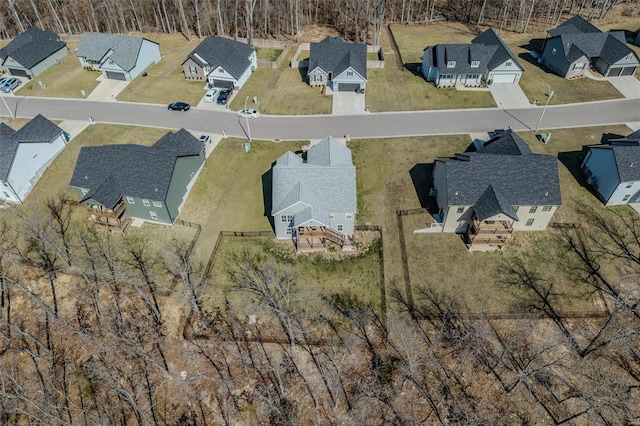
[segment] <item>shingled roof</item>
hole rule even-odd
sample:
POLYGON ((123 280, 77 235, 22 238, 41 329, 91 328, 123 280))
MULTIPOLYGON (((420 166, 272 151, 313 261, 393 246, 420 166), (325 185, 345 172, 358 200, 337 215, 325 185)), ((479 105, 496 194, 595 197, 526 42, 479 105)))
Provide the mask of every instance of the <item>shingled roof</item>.
POLYGON ((445 165, 447 199, 449 205, 467 205, 476 207, 476 214, 483 220, 500 212, 517 219, 514 206, 527 205, 548 205, 557 206, 561 204, 561 200, 557 160, 554 156, 531 153, 526 144, 517 134, 508 131, 491 141, 480 152, 469 152, 459 155, 455 158, 439 158, 435 160, 445 165))
POLYGON ((214 68, 221 67, 238 80, 251 64, 250 57, 254 50, 250 45, 222 37, 216 36, 208 36, 187 56, 202 67, 209 65, 214 68))
POLYGON ((50 142, 63 133, 63 130, 40 114, 39 114, 17 131, 12 129, 4 123, 0 124, 0 180, 6 180, 11 169, 19 144, 50 142))
POLYGON ((61 49, 65 47, 67 43, 60 41, 56 33, 48 29, 43 31, 36 27, 32 27, 17 36, 6 46, 0 50, 0 62, 4 62, 9 56, 25 68, 31 68, 61 49))
POLYGON ((124 70, 129 71, 135 67, 141 47, 142 43, 145 39, 141 37, 91 32, 85 32, 82 36, 76 55, 87 59, 94 62, 99 62, 110 51, 114 52, 108 57, 124 70))
POLYGON ((327 37, 319 43, 310 43, 309 64, 309 71, 319 68, 328 73, 331 72, 334 77, 338 75, 350 67, 356 72, 365 80, 367 80, 367 48, 366 44, 350 44, 337 37, 327 37))
POLYGON ((355 168, 352 163, 351 151, 329 135, 307 152, 307 163, 291 152, 284 153, 277 161, 273 169, 272 202, 272 216, 300 201, 309 207, 303 212, 296 213, 296 225, 312 220, 325 225, 329 225, 329 212, 356 212, 356 187, 355 168))
POLYGON ((82 147, 75 167, 70 186, 91 189, 79 202, 92 199, 109 208, 113 208, 123 195, 155 200, 166 200, 177 157, 197 155, 204 149, 204 144, 185 130, 181 129, 175 133, 169 132, 150 147, 132 144, 110 145, 91 147, 82 147))

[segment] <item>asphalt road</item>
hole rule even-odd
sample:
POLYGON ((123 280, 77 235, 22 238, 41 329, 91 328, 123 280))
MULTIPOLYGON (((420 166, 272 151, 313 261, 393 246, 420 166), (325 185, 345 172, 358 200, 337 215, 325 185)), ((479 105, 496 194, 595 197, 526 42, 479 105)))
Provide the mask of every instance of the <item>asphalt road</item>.
MULTIPOLYGON (((457 110, 377 113, 353 116, 264 116, 255 120, 248 120, 252 138, 274 140, 302 140, 322 138, 330 134, 336 137, 367 138, 403 136, 419 136, 445 134, 463 134, 510 127, 515 130, 534 130, 545 107, 540 106, 531 108, 508 110, 498 108, 457 110)), ((40 113, 52 120, 89 120, 90 115, 99 123, 125 124, 174 129, 182 128, 213 133, 225 133, 229 136, 246 137, 246 121, 238 119, 233 112, 208 111, 193 109, 187 112, 168 111, 165 105, 161 105, 107 101, 103 102, 80 100, 13 96, 3 96, 4 100, 17 116, 30 118, 40 113)), ((547 129, 640 122, 640 99, 616 100, 547 107, 540 129, 547 129)), ((7 115, 6 106, 0 102, 0 115, 7 115)))

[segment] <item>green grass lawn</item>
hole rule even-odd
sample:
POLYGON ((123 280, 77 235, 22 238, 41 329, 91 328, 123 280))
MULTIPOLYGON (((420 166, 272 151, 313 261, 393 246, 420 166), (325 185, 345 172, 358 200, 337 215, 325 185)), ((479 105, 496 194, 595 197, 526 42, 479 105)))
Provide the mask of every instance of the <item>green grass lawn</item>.
POLYGON ((194 37, 190 43, 180 34, 153 34, 148 38, 159 43, 162 56, 162 61, 146 69, 147 77, 137 76, 116 98, 121 101, 142 102, 166 104, 179 100, 196 105, 204 95, 206 82, 202 81, 188 81, 184 79, 182 64, 190 52, 202 41, 194 37))
POLYGON ((269 48, 255 47, 256 55, 258 60, 272 61, 276 61, 284 49, 275 49, 269 48))
POLYGON ((96 80, 100 75, 100 73, 87 71, 82 68, 78 59, 73 52, 78 47, 78 42, 68 42, 67 44, 69 51, 66 57, 58 64, 54 65, 35 78, 24 84, 20 88, 16 93, 22 96, 57 97, 72 98, 83 98, 82 89, 87 96, 100 83, 96 80), (47 87, 43 89, 38 82, 44 83, 47 87))

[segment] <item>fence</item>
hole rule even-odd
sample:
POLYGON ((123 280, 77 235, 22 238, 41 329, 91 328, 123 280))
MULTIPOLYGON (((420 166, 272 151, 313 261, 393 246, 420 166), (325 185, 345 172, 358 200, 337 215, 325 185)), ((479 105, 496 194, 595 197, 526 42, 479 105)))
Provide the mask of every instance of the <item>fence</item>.
POLYGON ((385 67, 384 56, 381 46, 372 45, 367 45, 367 53, 376 53, 378 56, 378 60, 367 60, 367 66, 366 64, 367 69, 381 69, 385 67))
POLYGON ((391 28, 391 24, 388 24, 387 27, 389 35, 390 40, 393 48, 396 54, 399 69, 403 71, 405 70, 404 66, 404 62, 398 45, 396 41, 395 37, 391 28))
POLYGON ((309 64, 308 58, 302 61, 298 60, 299 56, 302 51, 310 51, 310 43, 300 43, 293 56, 290 64, 291 68, 308 68, 309 64))

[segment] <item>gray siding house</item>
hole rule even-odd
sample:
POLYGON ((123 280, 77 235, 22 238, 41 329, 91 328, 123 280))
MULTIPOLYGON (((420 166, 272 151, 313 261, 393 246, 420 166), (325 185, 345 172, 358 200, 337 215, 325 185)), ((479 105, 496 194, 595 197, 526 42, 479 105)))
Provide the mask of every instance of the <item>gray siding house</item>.
POLYGON ((434 186, 429 193, 435 196, 439 209, 436 219, 438 226, 433 229, 439 232, 454 232, 461 234, 469 250, 487 251, 503 248, 514 231, 533 231, 545 229, 561 202, 557 159, 551 155, 533 154, 524 140, 509 130, 482 144, 477 151, 456 154, 455 158, 437 158, 434 165, 433 176, 434 186))
POLYGON ((472 40, 470 44, 441 44, 427 47, 424 51, 422 67, 422 73, 428 81, 432 82, 438 87, 452 87, 458 85, 469 87, 476 87, 491 84, 516 83, 520 80, 523 70, 515 56, 493 29, 489 28, 472 40))
POLYGON ((130 218, 167 225, 172 225, 179 213, 181 207, 205 160, 205 145, 184 129, 180 129, 177 133, 169 132, 151 146, 128 144, 91 147, 82 147, 74 171, 70 184, 79 198, 79 203, 87 207, 92 221, 111 230, 123 231, 130 222, 130 218))
POLYGON ((20 129, 16 132, 4 123, 0 123, 0 200, 12 203, 22 203, 48 167, 67 144, 67 137, 62 129, 41 115, 37 115, 20 129))
POLYGON ((207 80, 209 88, 233 88, 238 89, 243 86, 257 67, 257 56, 254 48, 250 45, 223 37, 215 36, 209 36, 202 41, 188 56, 182 65, 185 78, 193 80, 207 80))
POLYGON ((131 81, 144 71, 145 69, 161 60, 159 44, 145 38, 141 37, 89 32, 85 32, 82 36, 79 47, 76 53, 81 65, 88 69, 101 71, 103 76, 108 79, 131 81))
POLYGON ((543 45, 539 61, 553 72, 562 77, 573 78, 582 76, 590 66, 594 67, 599 73, 606 77, 629 76, 635 73, 640 63, 636 54, 626 43, 625 33, 621 31, 613 31, 604 33, 579 15, 576 15, 559 26, 548 31, 549 36, 543 45))
POLYGON ((11 75, 30 78, 30 79, 38 75, 53 65, 59 63, 67 54, 67 50, 66 43, 60 40, 58 35, 54 32, 48 29, 43 31, 36 27, 32 27, 17 36, 6 46, 0 50, 0 67, 11 75))
POLYGON ((272 170, 273 175, 272 194, 272 213, 276 238, 281 239, 293 239, 299 252, 326 250, 326 243, 330 241, 337 244, 344 250, 351 250, 357 204, 356 197, 356 176, 350 150, 332 137, 328 136, 309 150, 306 154, 306 159, 289 152, 282 155, 277 161, 272 170))
POLYGON ((334 91, 363 93, 367 80, 367 44, 349 44, 337 37, 328 37, 318 43, 310 43, 309 65, 307 76, 310 86, 327 86, 334 91))
POLYGON ((640 131, 636 131, 625 138, 610 140, 609 144, 595 145, 589 147, 581 166, 588 182, 606 206, 640 203, 640 131))

